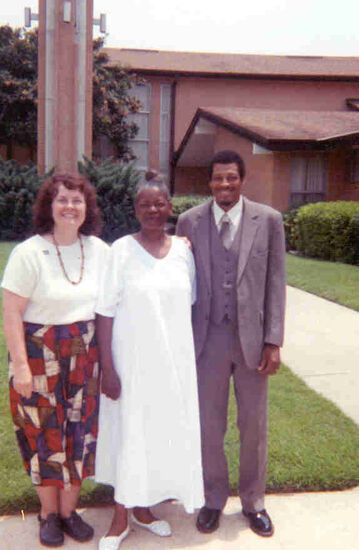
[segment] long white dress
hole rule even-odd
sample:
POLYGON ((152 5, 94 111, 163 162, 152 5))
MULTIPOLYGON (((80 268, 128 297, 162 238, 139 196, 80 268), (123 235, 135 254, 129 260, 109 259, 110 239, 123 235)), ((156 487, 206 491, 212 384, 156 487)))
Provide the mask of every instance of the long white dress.
POLYGON ((115 366, 121 379, 122 391, 120 398, 116 402, 101 394, 99 429, 96 462, 96 480, 114 486, 116 501, 128 507, 139 506, 150 506, 170 498, 180 500, 188 513, 204 504, 201 458, 199 414, 195 360, 191 321, 191 304, 195 294, 195 268, 192 254, 184 242, 173 236, 170 250, 164 259, 155 259, 130 235, 116 241, 111 248, 109 262, 105 271, 97 311, 102 315, 114 318, 112 349, 115 366))

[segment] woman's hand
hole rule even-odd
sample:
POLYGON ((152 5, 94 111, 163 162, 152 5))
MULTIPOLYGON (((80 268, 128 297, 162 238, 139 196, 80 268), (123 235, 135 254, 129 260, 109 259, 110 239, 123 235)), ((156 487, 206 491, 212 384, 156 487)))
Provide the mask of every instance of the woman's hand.
POLYGON ((6 343, 10 354, 13 372, 13 386, 15 390, 25 398, 30 398, 33 390, 33 378, 28 361, 25 340, 23 322, 23 316, 28 304, 29 299, 16 294, 6 289, 3 289, 3 325, 6 343))
POLYGON ((115 369, 114 368, 108 369, 103 369, 102 373, 101 388, 102 393, 106 395, 109 399, 116 400, 120 397, 121 391, 121 384, 120 379, 115 369))
POLYGON ((24 364, 14 367, 13 386, 15 390, 25 398, 30 398, 32 394, 33 390, 33 377, 28 363, 24 363, 24 364))
POLYGON ((111 348, 113 325, 113 318, 103 316, 97 313, 96 318, 96 325, 97 337, 99 345, 99 357, 102 374, 101 383, 101 392, 111 399, 116 401, 119 397, 121 392, 121 383, 118 375, 113 365, 112 352, 111 348))

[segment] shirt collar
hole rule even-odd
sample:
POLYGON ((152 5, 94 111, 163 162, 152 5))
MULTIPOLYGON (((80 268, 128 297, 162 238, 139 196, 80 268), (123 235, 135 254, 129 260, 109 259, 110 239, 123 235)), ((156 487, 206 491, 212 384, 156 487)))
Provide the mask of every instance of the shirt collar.
POLYGON ((234 227, 238 227, 241 218, 243 207, 243 199, 241 195, 239 200, 230 210, 226 212, 217 204, 214 199, 212 205, 214 217, 216 225, 219 229, 221 222, 222 216, 226 213, 230 219, 231 223, 234 227))

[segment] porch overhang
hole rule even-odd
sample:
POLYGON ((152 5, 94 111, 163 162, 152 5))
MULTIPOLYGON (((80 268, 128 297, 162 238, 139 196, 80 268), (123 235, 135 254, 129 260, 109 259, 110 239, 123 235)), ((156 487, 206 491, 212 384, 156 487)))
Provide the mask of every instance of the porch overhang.
POLYGON ((236 135, 248 140, 268 152, 312 151, 325 151, 340 147, 359 147, 359 112, 323 111, 278 111, 262 109, 245 109, 226 107, 198 108, 178 149, 174 155, 174 164, 180 166, 207 166, 214 152, 216 128, 223 128, 236 135))

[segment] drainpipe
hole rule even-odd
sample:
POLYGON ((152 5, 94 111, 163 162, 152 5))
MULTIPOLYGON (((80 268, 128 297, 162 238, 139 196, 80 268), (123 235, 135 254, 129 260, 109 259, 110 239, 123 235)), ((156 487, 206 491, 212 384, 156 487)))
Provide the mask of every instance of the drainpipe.
POLYGON ((56 61, 55 48, 56 7, 55 0, 47 0, 45 3, 45 39, 46 43, 45 50, 45 116, 45 171, 50 170, 54 165, 54 141, 55 119, 56 82, 55 65, 56 61))
POLYGON ((175 109, 176 105, 176 92, 178 80, 178 75, 175 75, 174 79, 171 84, 171 92, 170 115, 170 147, 169 151, 170 169, 170 175, 169 180, 171 197, 175 191, 175 164, 174 153, 175 131, 175 117, 176 113, 175 109))
POLYGON ((77 96, 76 100, 77 106, 77 126, 76 131, 77 161, 82 161, 86 150, 85 144, 86 134, 86 72, 87 66, 86 62, 87 48, 87 24, 88 20, 87 13, 87 4, 86 0, 75 0, 76 25, 75 26, 75 41, 78 46, 77 75, 77 96))

